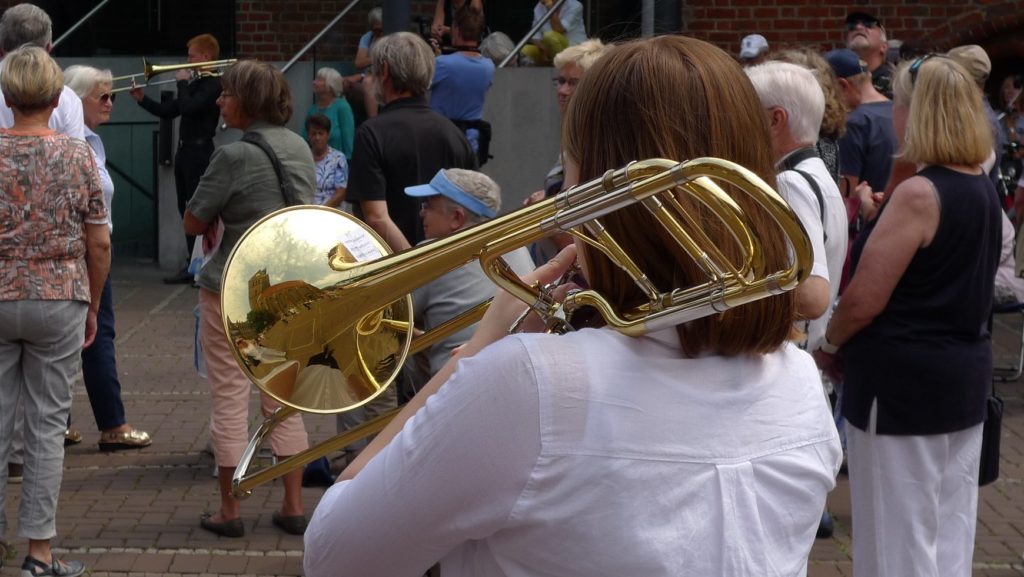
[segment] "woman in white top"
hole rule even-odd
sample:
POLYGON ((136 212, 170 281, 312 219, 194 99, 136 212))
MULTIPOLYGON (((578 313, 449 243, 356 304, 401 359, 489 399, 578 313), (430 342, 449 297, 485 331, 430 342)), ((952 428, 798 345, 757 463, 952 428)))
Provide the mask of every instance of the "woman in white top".
MULTIPOLYGON (((324 495, 305 537, 305 572, 312 577, 345 573, 366 576, 418 576, 438 560, 445 576, 558 576, 803 575, 827 492, 833 487, 842 454, 813 360, 787 341, 796 310, 793 293, 786 293, 636 339, 607 328, 585 329, 563 336, 536 334, 505 335, 508 325, 526 306, 500 291, 474 336, 324 495)), ((567 185, 589 180, 638 158, 715 156, 741 163, 770 181, 773 177, 770 139, 756 93, 732 57, 710 44, 686 37, 662 37, 616 46, 590 69, 569 106, 563 130, 567 185)), ((604 217, 603 224, 658 286, 691 286, 707 280, 692 261, 667 239, 645 208, 635 206, 604 217)), ((589 284, 623 310, 648 300, 628 276, 595 251, 580 244, 579 259, 589 284)), ((739 194, 771 267, 788 262, 786 241, 756 203, 739 194)), ((545 283, 560 277, 577 254, 572 244, 524 280, 545 283)), ((706 226, 710 238, 735 259, 737 249, 722 226, 706 226)), ((707 210, 688 197, 679 197, 700 222, 709 222, 707 210)))

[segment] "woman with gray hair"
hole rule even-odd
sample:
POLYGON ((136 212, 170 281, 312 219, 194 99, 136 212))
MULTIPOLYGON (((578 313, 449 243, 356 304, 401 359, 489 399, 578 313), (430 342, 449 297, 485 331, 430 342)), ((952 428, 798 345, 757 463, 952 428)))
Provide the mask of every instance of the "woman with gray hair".
MULTIPOLYGON (((285 127, 292 114, 291 93, 282 72, 266 63, 245 59, 226 70, 222 78, 223 89, 217 103, 226 126, 246 131, 243 140, 217 148, 184 214, 185 234, 221 237, 219 246, 203 246, 213 254, 199 272, 200 336, 204 351, 212 397, 210 433, 218 471, 220 510, 202 515, 200 527, 224 537, 243 537, 245 532, 238 499, 231 494, 231 480, 248 440, 248 409, 251 384, 234 359, 221 319, 221 279, 227 258, 244 232, 263 216, 289 205, 312 203, 316 185, 315 168, 309 146, 296 134, 285 127), (260 140, 269 148, 263 149, 252 140, 260 140), (280 181, 275 167, 280 167, 280 181)), ((273 524, 290 534, 302 534, 306 525, 301 498, 301 469, 283 476, 284 504, 272 517, 273 524)), ((300 415, 294 415, 277 426, 271 436, 274 453, 282 458, 307 449, 308 441, 300 415)), ((278 406, 268 396, 260 395, 263 413, 269 416, 278 406)))
MULTIPOLYGON (((107 212, 91 151, 85 143, 54 131, 47 126, 64 86, 61 70, 41 47, 21 47, 6 54, 0 75, 0 87, 13 112, 14 126, 0 131, 0 223, 0 258, 5 264, 0 273, 0 456, 8 458, 14 431, 14 412, 20 401, 24 403, 24 480, 18 516, 18 536, 29 540, 28 553, 22 566, 22 577, 49 575, 76 577, 86 570, 80 561, 59 561, 52 555, 50 541, 56 534, 56 510, 62 476, 64 435, 72 400, 72 382, 83 347, 90 347, 96 335, 100 297, 110 266, 110 245, 107 212)), ((10 545, 0 540, 0 562, 14 554, 10 545)), ((6 518, 0 515, 0 536, 6 532, 6 518)), ((4 509, 5 491, 0 491, 0 510, 4 509)))
MULTIPOLYGON (((331 126, 328 139, 329 146, 344 153, 347 159, 351 159, 355 129, 353 110, 343 95, 343 80, 340 74, 334 68, 324 67, 319 69, 313 82, 313 90, 316 100, 310 107, 306 116, 307 120, 312 116, 318 114, 323 115, 329 119, 331 126)), ((306 123, 303 123, 302 137, 307 140, 306 123)))
MULTIPOLYGON (((101 450, 112 451, 148 447, 152 442, 149 433, 133 428, 126 421, 116 363, 114 314, 111 283, 109 275, 104 283, 97 320, 97 333, 94 345, 82 351, 82 367, 83 379, 97 426, 101 432, 99 446, 101 450)), ((91 147, 98 171, 105 204, 108 214, 108 228, 112 234, 112 201, 114 186, 106 165, 106 155, 103 143, 96 131, 100 125, 109 120, 115 96, 112 92, 111 71, 75 64, 64 72, 65 84, 73 90, 82 102, 86 141, 91 147)))

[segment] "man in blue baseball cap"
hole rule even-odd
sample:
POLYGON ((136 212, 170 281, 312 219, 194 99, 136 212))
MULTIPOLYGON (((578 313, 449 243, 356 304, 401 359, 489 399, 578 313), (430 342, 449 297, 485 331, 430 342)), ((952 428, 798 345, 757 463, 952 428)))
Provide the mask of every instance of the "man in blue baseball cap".
POLYGON ((840 173, 843 179, 840 184, 840 189, 844 196, 859 198, 861 202, 861 215, 869 219, 874 216, 877 206, 872 193, 885 190, 893 166, 893 155, 896 149, 896 139, 892 124, 892 102, 875 88, 865 63, 853 51, 846 49, 837 49, 827 53, 825 57, 836 74, 842 92, 851 110, 847 118, 846 133, 839 141, 840 153, 840 173))
MULTIPOLYGON (((423 223, 425 242, 446 237, 496 217, 501 208, 501 188, 491 178, 477 171, 458 169, 445 169, 437 172, 428 184, 406 187, 405 192, 408 196, 422 198, 420 216, 423 223)), ((417 328, 426 331, 478 304, 494 296, 497 288, 484 273, 478 262, 470 262, 412 291, 413 314, 417 328)), ((413 386, 417 390, 445 363, 455 347, 467 341, 475 329, 475 325, 452 335, 419 354, 407 363, 413 386)), ((521 247, 503 256, 517 274, 523 275, 533 270, 533 262, 526 247, 521 247)), ((404 395, 399 390, 400 402, 404 395)))

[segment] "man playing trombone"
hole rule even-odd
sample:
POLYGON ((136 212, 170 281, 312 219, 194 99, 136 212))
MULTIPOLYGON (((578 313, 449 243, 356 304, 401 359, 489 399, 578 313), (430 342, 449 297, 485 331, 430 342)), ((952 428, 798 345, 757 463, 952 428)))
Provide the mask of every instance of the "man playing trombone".
MULTIPOLYGON (((220 77, 213 75, 196 75, 197 69, 184 69, 176 71, 177 95, 173 100, 158 102, 143 94, 143 87, 134 87, 128 92, 141 107, 160 118, 171 119, 181 116, 178 146, 174 161, 174 172, 179 214, 183 215, 186 206, 208 166, 214 148, 213 139, 220 114, 216 101, 221 92, 220 77)), ((215 61, 219 54, 219 44, 216 38, 209 34, 201 34, 189 40, 187 62, 192 63, 201 63, 215 61)), ((182 269, 174 275, 163 280, 167 284, 190 283, 194 277, 187 270, 187 262, 192 252, 195 236, 186 236, 188 255, 182 269)))

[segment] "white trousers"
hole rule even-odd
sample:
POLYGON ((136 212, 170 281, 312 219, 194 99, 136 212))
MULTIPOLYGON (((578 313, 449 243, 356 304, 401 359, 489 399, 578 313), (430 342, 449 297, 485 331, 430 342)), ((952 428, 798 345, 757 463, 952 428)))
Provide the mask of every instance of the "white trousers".
POLYGON ((979 463, 983 424, 975 427, 949 434, 921 436, 880 435, 863 431, 851 425, 847 427, 848 458, 853 524, 853 577, 971 577, 977 512, 979 463))

